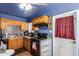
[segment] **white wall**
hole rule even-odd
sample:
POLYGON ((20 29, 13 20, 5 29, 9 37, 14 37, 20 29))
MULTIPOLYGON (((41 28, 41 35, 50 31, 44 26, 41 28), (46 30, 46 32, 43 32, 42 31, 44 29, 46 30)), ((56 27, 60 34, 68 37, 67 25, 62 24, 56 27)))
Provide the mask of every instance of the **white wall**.
POLYGON ((76 37, 77 41, 76 40, 77 43, 77 53, 79 57, 79 12, 77 12, 77 27, 76 25, 77 29, 76 37))
POLYGON ((28 32, 30 33, 32 30, 32 23, 28 23, 28 32))

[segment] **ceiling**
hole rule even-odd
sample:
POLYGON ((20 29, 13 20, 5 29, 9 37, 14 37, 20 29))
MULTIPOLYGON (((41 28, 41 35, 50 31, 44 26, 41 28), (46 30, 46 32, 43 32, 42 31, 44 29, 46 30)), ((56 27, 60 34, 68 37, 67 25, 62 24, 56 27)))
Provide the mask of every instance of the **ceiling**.
POLYGON ((35 5, 31 4, 39 10, 37 11, 36 11, 26 12, 28 11, 24 12, 25 11, 20 8, 18 3, 0 3, 0 13, 10 14, 11 15, 19 17, 26 18, 31 16, 37 13, 38 12, 42 11, 43 8, 48 6, 42 5, 35 5))
POLYGON ((51 16, 59 14, 65 12, 77 9, 79 8, 79 4, 77 3, 51 3, 47 5, 35 5, 33 4, 31 5, 38 9, 37 11, 33 11, 29 12, 26 11, 25 13, 24 10, 20 9, 18 5, 18 3, 0 3, 0 13, 2 13, 14 16, 23 18, 27 19, 28 22, 30 22, 32 18, 33 18, 43 15, 51 15, 51 16))

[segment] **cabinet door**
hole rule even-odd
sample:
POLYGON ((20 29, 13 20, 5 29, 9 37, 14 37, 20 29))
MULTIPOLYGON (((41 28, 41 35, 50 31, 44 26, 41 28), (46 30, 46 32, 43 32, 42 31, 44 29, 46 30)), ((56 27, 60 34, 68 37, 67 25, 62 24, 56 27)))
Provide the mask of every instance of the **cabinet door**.
POLYGON ((9 25, 13 25, 14 24, 13 20, 9 19, 7 20, 8 24, 9 25))
POLYGON ((45 20, 43 20, 43 16, 39 17, 40 24, 41 23, 45 20))
POLYGON ((73 43, 76 41, 70 40, 62 39, 60 40, 61 44, 60 42, 60 49, 59 47, 60 52, 60 56, 75 56, 76 54, 76 43, 73 43))
POLYGON ((21 48, 23 48, 23 38, 21 37, 16 38, 18 39, 18 43, 17 41, 18 45, 18 49, 21 48))
POLYGON ((40 22, 43 23, 48 23, 48 16, 41 16, 40 18, 40 22))
POLYGON ((13 24, 17 25, 21 25, 22 21, 14 20, 15 23, 13 24))
POLYGON ((31 46, 32 42, 31 44, 31 39, 24 38, 24 48, 25 48, 29 51, 31 51, 31 46))
POLYGON ((39 22, 39 18, 37 18, 36 21, 37 25, 39 22))
POLYGON ((14 38, 10 39, 9 38, 8 47, 10 49, 18 49, 17 39, 12 39, 14 38))
POLYGON ((35 19, 32 19, 32 24, 36 23, 35 22, 35 19))
POLYGON ((1 18, 1 25, 0 25, 2 30, 6 30, 6 24, 7 18, 1 18))
POLYGON ((49 17, 48 16, 44 16, 43 22, 48 23, 48 19, 49 17))
POLYGON ((24 22, 22 22, 21 25, 21 30, 28 30, 28 23, 24 22))

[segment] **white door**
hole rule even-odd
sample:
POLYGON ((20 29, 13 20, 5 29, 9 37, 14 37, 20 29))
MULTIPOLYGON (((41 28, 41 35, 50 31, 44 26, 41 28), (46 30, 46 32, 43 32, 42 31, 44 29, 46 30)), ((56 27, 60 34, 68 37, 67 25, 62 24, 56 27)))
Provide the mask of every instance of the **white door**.
POLYGON ((62 39, 60 41, 60 48, 59 46, 60 52, 60 56, 72 56, 76 55, 76 51, 74 50, 76 50, 76 46, 75 41, 72 40, 62 39))
POLYGON ((70 39, 62 38, 55 37, 55 22, 57 18, 59 18, 73 15, 74 17, 74 30, 76 35, 76 27, 75 29, 76 23, 76 17, 75 19, 76 15, 75 17, 76 13, 74 12, 67 12, 69 13, 58 14, 60 15, 53 16, 53 55, 56 56, 75 56, 76 54, 76 39, 74 40, 70 39))

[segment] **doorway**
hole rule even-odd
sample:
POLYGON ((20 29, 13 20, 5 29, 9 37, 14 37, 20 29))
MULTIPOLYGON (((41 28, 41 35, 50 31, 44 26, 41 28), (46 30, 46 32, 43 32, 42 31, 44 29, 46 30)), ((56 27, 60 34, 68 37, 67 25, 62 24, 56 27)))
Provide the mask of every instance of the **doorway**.
POLYGON ((53 17, 53 55, 56 56, 73 56, 77 55, 76 50, 77 52, 76 46, 77 48, 76 43, 77 45, 76 40, 76 21, 77 23, 76 19, 77 20, 76 16, 76 12, 74 11, 70 12, 69 12, 61 14, 54 16, 53 17))

